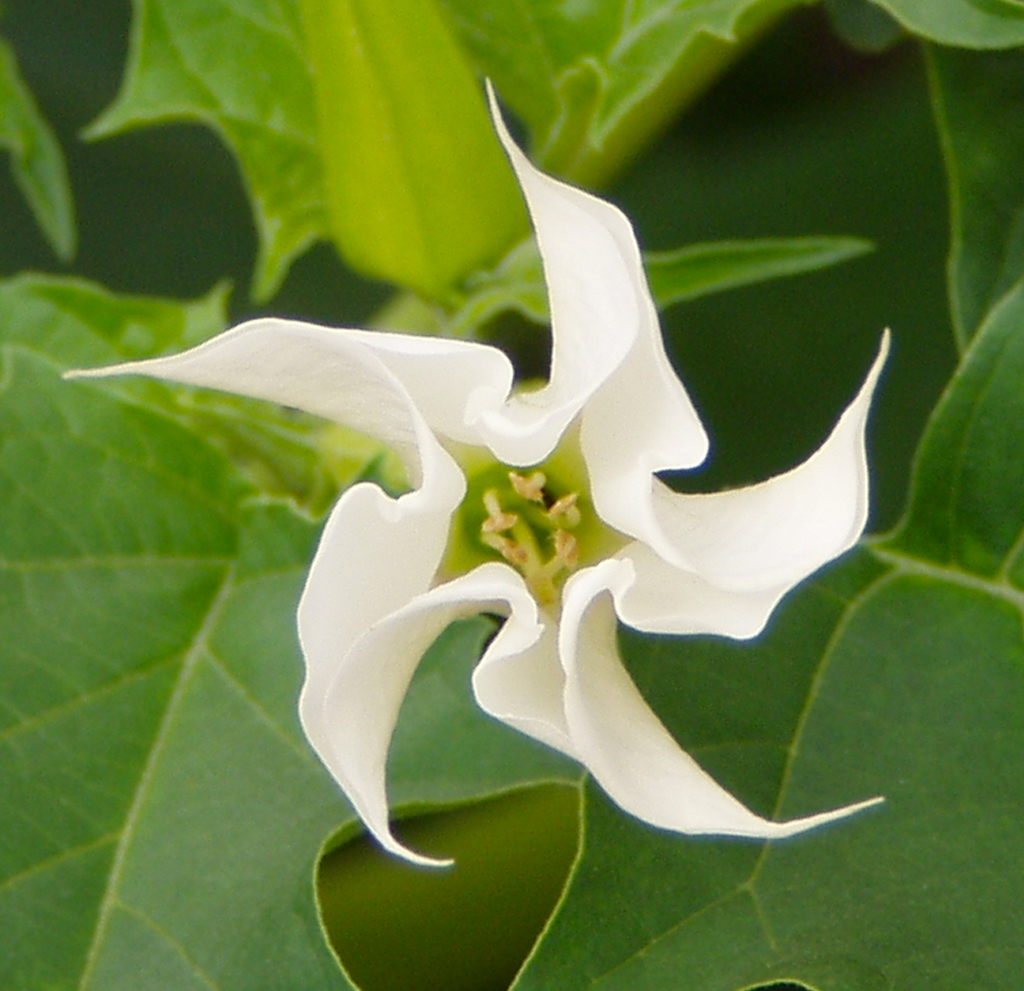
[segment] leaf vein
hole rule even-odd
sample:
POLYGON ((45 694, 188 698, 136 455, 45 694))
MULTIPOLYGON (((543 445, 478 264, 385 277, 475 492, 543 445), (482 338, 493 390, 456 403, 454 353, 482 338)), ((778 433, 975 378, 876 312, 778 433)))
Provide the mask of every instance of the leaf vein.
POLYGON ((213 991, 220 991, 220 986, 186 951, 184 946, 145 912, 136 906, 127 903, 119 900, 118 907, 124 912, 134 917, 172 947, 198 978, 213 991))
POLYGON ((233 589, 235 570, 230 568, 217 592, 185 658, 170 696, 123 827, 117 846, 107 886, 100 904, 96 925, 76 991, 85 991, 89 986, 96 966, 113 910, 117 903, 117 892, 127 859, 127 853, 161 755, 173 724, 192 678, 207 650, 210 637, 233 589))
POLYGON ((302 758, 304 762, 320 766, 309 749, 301 746, 295 740, 267 711, 262 705, 230 671, 220 658, 212 650, 207 654, 211 667, 215 668, 227 683, 252 709, 260 720, 293 752, 302 758))
POLYGON ((72 858, 99 848, 105 844, 115 842, 118 836, 117 832, 111 832, 90 841, 65 849, 54 855, 34 863, 28 867, 0 881, 0 894, 24 880, 72 858))
MULTIPOLYGON (((938 564, 898 551, 894 551, 866 541, 867 548, 881 561, 895 567, 902 574, 914 574, 977 591, 1009 602, 1024 613, 1024 593, 1004 581, 992 581, 951 566, 938 564)), ((1024 544, 1024 534, 1022 534, 1019 544, 1024 544)))
POLYGON ((24 720, 17 725, 7 728, 0 733, 0 744, 5 743, 18 734, 29 731, 49 721, 111 694, 125 685, 145 678, 163 666, 173 663, 173 659, 164 658, 140 668, 136 668, 111 681, 51 707, 24 720))

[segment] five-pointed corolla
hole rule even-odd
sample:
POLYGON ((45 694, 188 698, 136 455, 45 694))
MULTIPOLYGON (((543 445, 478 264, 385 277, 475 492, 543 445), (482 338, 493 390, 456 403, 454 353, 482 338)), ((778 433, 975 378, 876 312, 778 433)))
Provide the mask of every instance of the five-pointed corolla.
POLYGON ((616 618, 639 631, 754 637, 785 592, 859 539, 867 514, 866 417, 887 348, 886 338, 865 383, 822 446, 801 466, 757 485, 715 494, 675 494, 655 473, 695 467, 705 459, 709 440, 666 355, 632 227, 616 207, 537 171, 514 144, 494 106, 494 122, 528 203, 548 285, 553 341, 549 382, 535 391, 514 391, 512 365, 501 350, 470 342, 328 327, 276 318, 251 320, 179 355, 72 374, 84 375, 142 374, 246 395, 298 408, 371 435, 403 456, 413 488, 394 499, 373 483, 358 483, 342 494, 325 524, 298 609, 298 629, 307 669, 299 713, 309 741, 379 843, 415 863, 438 863, 402 847, 389 830, 385 761, 403 697, 425 648, 456 618, 484 611, 507 617, 473 672, 474 697, 488 714, 580 761, 620 807, 654 826, 687 833, 780 838, 849 814, 872 801, 784 823, 762 820, 724 790, 681 749, 646 704, 623 667, 616 646, 616 618))

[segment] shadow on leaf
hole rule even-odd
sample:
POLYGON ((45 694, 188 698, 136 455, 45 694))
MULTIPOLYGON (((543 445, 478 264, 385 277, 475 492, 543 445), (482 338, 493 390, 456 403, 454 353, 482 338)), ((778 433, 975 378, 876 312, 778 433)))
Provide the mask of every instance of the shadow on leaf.
POLYGON ((577 788, 547 783, 458 808, 405 819, 395 828, 403 843, 430 855, 455 858, 454 866, 444 871, 413 866, 385 854, 364 834, 327 851, 318 865, 317 892, 321 916, 330 941, 350 978, 364 991, 506 991, 547 922, 563 890, 578 849, 580 796, 577 788))

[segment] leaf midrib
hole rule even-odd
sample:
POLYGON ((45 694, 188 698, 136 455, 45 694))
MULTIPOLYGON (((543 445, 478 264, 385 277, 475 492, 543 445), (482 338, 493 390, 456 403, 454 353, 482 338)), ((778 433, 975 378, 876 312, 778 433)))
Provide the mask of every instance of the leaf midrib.
POLYGON ((206 652, 211 637, 234 589, 236 565, 231 565, 228 569, 185 656, 143 769, 117 843, 108 881, 98 910, 94 933, 85 960, 77 991, 87 991, 100 955, 112 913, 118 902, 118 891, 132 839, 159 761, 190 682, 206 652))

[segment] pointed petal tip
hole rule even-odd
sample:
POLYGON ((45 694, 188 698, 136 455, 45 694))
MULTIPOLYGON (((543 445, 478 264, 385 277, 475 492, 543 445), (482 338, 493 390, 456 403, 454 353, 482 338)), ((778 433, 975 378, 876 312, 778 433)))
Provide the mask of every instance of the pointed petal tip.
POLYGON ((446 869, 454 866, 455 862, 453 858, 433 858, 417 853, 397 841, 389 832, 386 836, 374 835, 382 848, 388 852, 414 865, 435 869, 446 869))
POLYGON ((868 376, 869 380, 876 380, 887 360, 891 350, 892 336, 891 332, 889 328, 884 328, 876 357, 868 376))
POLYGON ((867 809, 885 803, 885 796, 877 796, 872 798, 833 810, 808 816, 782 823, 766 822, 766 830, 761 838, 768 839, 782 839, 797 835, 827 824, 847 818, 867 809))
MULTIPOLYGON (((502 144, 508 153, 510 144, 514 145, 505 123, 497 98, 494 86, 490 78, 485 78, 484 82, 489 110, 495 129, 502 144)), ((517 151, 519 146, 515 146, 517 151)))
POLYGON ((62 379, 67 380, 76 380, 81 379, 106 377, 117 373, 111 369, 116 369, 120 366, 104 366, 106 367, 83 369, 69 369, 62 373, 62 379))

